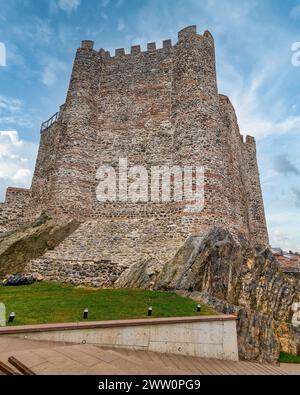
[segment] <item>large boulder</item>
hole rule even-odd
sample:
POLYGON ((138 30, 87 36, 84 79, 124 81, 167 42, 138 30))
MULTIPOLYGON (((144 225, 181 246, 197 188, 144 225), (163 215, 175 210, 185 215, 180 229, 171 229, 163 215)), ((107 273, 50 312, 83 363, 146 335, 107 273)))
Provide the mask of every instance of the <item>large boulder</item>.
POLYGON ((77 229, 80 224, 75 220, 70 219, 58 220, 45 215, 41 215, 38 219, 28 226, 17 229, 19 230, 7 232, 0 236, 0 279, 5 277, 5 276, 23 272, 28 262, 32 259, 42 256, 46 251, 54 248, 77 229))
POLYGON ((269 248, 261 247, 254 248, 247 240, 241 237, 237 240, 227 230, 216 228, 206 234, 203 238, 195 237, 188 238, 186 242, 179 250, 174 259, 166 264, 157 278, 155 289, 175 289, 206 292, 214 297, 235 305, 258 311, 271 317, 276 320, 285 321, 292 320, 292 303, 300 301, 300 284, 299 280, 285 276, 281 271, 269 248))
POLYGON ((269 248, 260 246, 254 247, 244 237, 234 238, 228 230, 217 228, 213 228, 205 236, 192 236, 181 246, 173 259, 161 266, 146 261, 139 265, 134 265, 120 280, 121 286, 140 287, 147 287, 156 289, 177 291, 212 306, 218 311, 225 313, 234 313, 238 316, 237 325, 239 354, 242 359, 253 360, 261 362, 277 363, 280 351, 285 351, 295 354, 299 352, 300 338, 300 332, 289 323, 292 317, 292 307, 293 303, 300 301, 300 283, 297 279, 285 276, 281 271, 269 248))

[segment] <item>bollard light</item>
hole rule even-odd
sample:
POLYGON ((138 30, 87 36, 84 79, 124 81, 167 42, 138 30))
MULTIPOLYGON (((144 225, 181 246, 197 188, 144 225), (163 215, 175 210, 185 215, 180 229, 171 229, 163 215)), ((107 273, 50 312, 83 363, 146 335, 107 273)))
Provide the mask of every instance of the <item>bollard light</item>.
POLYGON ((83 317, 84 319, 88 319, 88 308, 85 308, 84 311, 83 317))
POLYGON ((199 304, 197 304, 197 312, 201 312, 201 305, 199 304))
POLYGON ((149 307, 148 310, 148 317, 152 316, 152 307, 149 307))
POLYGON ((15 312, 11 312, 9 316, 9 318, 8 322, 11 323, 14 321, 15 316, 15 312))

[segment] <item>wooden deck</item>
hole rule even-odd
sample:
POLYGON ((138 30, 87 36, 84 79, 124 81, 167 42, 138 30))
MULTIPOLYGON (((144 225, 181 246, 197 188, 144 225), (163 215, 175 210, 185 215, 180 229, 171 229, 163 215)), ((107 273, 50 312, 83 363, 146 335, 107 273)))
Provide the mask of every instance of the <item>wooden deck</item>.
POLYGON ((9 357, 13 356, 38 375, 66 374, 77 375, 286 375, 287 373, 278 367, 247 362, 234 362, 183 356, 125 349, 110 349, 88 344, 82 344, 78 345, 48 342, 41 342, 24 340, 13 337, 0 336, 0 361, 7 364, 9 357))

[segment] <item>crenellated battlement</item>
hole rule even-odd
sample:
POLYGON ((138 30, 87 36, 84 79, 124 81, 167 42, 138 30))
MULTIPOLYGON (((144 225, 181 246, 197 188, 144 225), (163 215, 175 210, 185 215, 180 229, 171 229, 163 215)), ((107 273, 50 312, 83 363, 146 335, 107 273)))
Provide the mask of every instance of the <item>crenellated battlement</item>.
POLYGON ((248 135, 247 134, 245 143, 248 144, 254 144, 254 145, 256 144, 255 137, 248 135))
POLYGON ((254 137, 249 135, 246 135, 246 138, 244 135, 240 134, 241 142, 246 145, 252 144, 250 145, 256 145, 256 141, 254 137))
POLYGON ((197 27, 196 25, 192 25, 187 27, 186 27, 179 31, 178 34, 178 41, 180 42, 186 39, 191 39, 189 38, 193 37, 197 35, 197 27))
MULTIPOLYGON (((190 40, 197 37, 201 37, 208 40, 213 43, 214 41, 213 37, 210 32, 206 30, 203 35, 197 34, 197 29, 196 25, 192 25, 184 28, 178 32, 178 41, 173 47, 171 39, 167 39, 162 41, 162 46, 158 45, 154 42, 147 43, 145 50, 142 50, 142 46, 138 44, 130 46, 130 50, 127 54, 125 48, 116 48, 113 56, 109 51, 105 51, 102 47, 98 52, 104 59, 117 58, 134 56, 142 54, 151 54, 158 53, 165 50, 169 51, 182 42, 190 40)), ((81 44, 81 49, 88 50, 92 50, 97 52, 94 48, 94 42, 90 40, 83 40, 81 44)))
MULTIPOLYGON (((162 47, 157 46, 156 42, 147 43, 146 49, 144 50, 141 49, 141 45, 134 45, 130 47, 130 52, 127 54, 125 48, 120 48, 116 49, 113 57, 109 51, 105 51, 102 47, 98 52, 103 58, 112 58, 116 57, 117 58, 126 56, 126 57, 138 55, 138 54, 155 53, 164 50, 169 50, 173 48, 171 39, 167 39, 162 42, 162 47)), ((95 52, 97 52, 94 48, 94 42, 86 40, 82 42, 81 49, 88 50, 92 50, 95 52)))
POLYGON ((171 39, 167 39, 162 42, 162 47, 157 46, 156 42, 147 43, 147 45, 145 51, 142 50, 140 45, 135 45, 131 46, 130 52, 126 54, 125 48, 120 48, 115 50, 115 56, 113 57, 121 57, 142 54, 153 54, 160 51, 164 50, 168 50, 172 49, 172 43, 171 39))

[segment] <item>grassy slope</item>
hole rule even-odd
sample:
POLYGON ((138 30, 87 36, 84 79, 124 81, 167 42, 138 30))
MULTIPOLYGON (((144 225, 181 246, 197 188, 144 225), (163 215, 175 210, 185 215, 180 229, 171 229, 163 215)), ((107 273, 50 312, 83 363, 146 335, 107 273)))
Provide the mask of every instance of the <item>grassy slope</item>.
MULTIPOLYGON (((153 317, 190 316, 199 315, 196 311, 196 302, 188 298, 181 297, 171 292, 158 292, 139 289, 113 289, 97 290, 54 283, 41 282, 29 286, 11 287, 0 287, 0 301, 6 305, 7 315, 13 310, 16 314, 15 325, 44 323, 69 322, 82 321, 83 309, 89 307, 89 320, 106 320, 136 318, 142 318, 147 316, 147 310, 150 305, 153 309, 153 317)), ((210 308, 203 306, 201 314, 205 315, 216 314, 210 308)))

